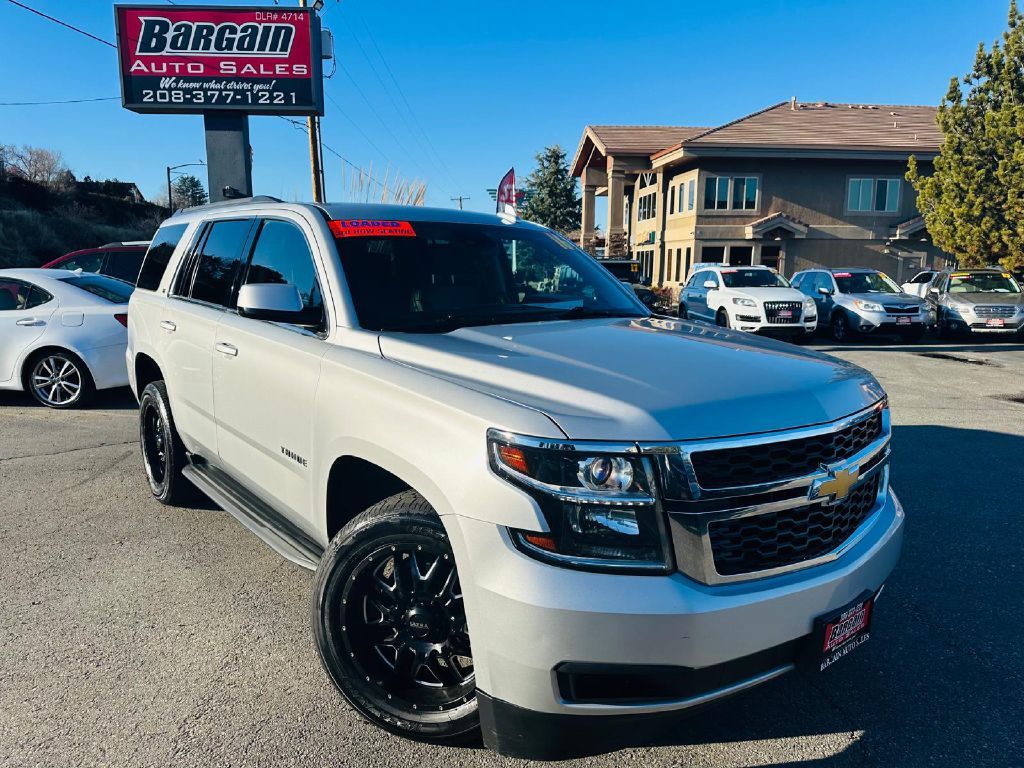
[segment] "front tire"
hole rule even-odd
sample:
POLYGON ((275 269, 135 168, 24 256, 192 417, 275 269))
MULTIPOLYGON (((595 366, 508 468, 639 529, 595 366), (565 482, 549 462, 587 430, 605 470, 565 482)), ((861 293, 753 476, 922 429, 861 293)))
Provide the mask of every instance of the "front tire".
POLYGON ((716 315, 716 324, 720 327, 727 328, 731 328, 730 320, 727 312, 724 308, 720 309, 716 315))
POLYGON ((688 320, 688 311, 684 303, 680 302, 677 315, 679 319, 688 320))
POLYGON ((479 722, 474 671, 462 597, 453 554, 442 523, 427 501, 414 491, 405 491, 381 502, 357 516, 336 535, 325 552, 316 573, 311 610, 314 639, 324 667, 341 694, 364 718, 384 729, 407 738, 439 744, 461 744, 479 739, 479 722))
POLYGON ((143 461, 152 494, 162 504, 173 506, 183 505, 194 498, 194 488, 181 473, 187 463, 186 450, 175 428, 164 381, 154 381, 145 387, 140 398, 139 414, 140 420, 140 438, 143 461))
POLYGON ((40 405, 55 409, 68 409, 81 406, 86 403, 95 391, 94 383, 86 365, 77 355, 65 350, 48 350, 33 356, 25 367, 25 388, 40 405))
POLYGON ((830 324, 831 337, 834 342, 841 343, 848 341, 850 337, 851 331, 847 317, 844 312, 837 312, 833 317, 830 324))

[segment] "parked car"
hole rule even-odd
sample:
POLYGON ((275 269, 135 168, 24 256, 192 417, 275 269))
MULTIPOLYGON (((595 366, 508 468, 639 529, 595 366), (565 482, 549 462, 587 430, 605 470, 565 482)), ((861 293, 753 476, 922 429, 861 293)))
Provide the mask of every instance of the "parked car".
POLYGON ((133 288, 125 282, 100 275, 38 269, 1 269, 0 274, 0 389, 28 391, 40 404, 53 408, 70 408, 84 404, 95 390, 128 385, 128 378, 124 358, 127 339, 127 304, 133 288))
POLYGON ((147 241, 109 243, 101 247, 78 250, 67 254, 43 265, 43 269, 62 269, 70 271, 79 270, 90 273, 98 273, 119 279, 134 285, 137 279, 142 260, 149 244, 147 241))
POLYGON ((925 270, 916 274, 907 282, 901 284, 901 290, 905 293, 923 298, 927 296, 927 291, 936 277, 941 273, 936 270, 925 270))
POLYGON ((869 638, 873 602, 899 557, 905 513, 889 487, 890 420, 885 393, 868 371, 779 341, 651 315, 630 290, 582 251, 536 224, 459 210, 356 204, 307 205, 256 198, 187 209, 163 223, 145 259, 129 309, 128 372, 140 402, 141 452, 151 492, 163 504, 187 500, 190 481, 291 561, 316 571, 310 612, 314 641, 330 679, 356 710, 385 730, 429 742, 457 743, 481 734, 486 745, 508 756, 554 758, 615 747, 679 712, 729 696, 792 670, 799 659, 822 671, 869 638), (570 287, 551 276, 575 274, 570 287))
POLYGON ((802 337, 813 333, 816 328, 818 315, 813 301, 808 300, 781 275, 767 266, 732 266, 714 263, 694 264, 690 277, 680 290, 678 316, 685 319, 690 318, 712 322, 717 325, 757 333, 764 332, 802 337))
POLYGON ((988 334, 1007 335, 1020 334, 1024 329, 1024 295, 1019 284, 1010 273, 999 269, 988 269, 944 271, 934 282, 928 293, 928 301, 936 313, 937 326, 940 337, 947 338, 960 334, 988 334))
POLYGON ((861 268, 804 270, 793 276, 793 285, 816 302, 822 327, 827 329, 833 341, 843 342, 858 334, 894 335, 909 343, 919 341, 932 323, 932 315, 925 300, 905 293, 885 274, 877 270, 861 268))

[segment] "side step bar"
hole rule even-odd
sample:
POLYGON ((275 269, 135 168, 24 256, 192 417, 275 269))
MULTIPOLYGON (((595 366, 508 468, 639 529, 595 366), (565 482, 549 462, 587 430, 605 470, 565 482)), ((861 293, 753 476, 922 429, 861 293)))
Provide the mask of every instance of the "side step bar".
POLYGON ((223 473, 200 461, 195 461, 182 470, 183 475, 201 491, 235 518, 284 558, 306 569, 316 570, 324 549, 293 523, 284 518, 275 510, 249 492, 223 473))

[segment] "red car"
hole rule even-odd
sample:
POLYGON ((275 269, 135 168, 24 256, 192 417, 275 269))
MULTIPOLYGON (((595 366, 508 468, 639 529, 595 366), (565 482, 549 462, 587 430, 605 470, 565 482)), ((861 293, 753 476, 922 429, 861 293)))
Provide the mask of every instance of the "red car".
POLYGON ((44 269, 82 270, 84 272, 97 273, 116 278, 135 285, 144 255, 149 245, 148 240, 135 242, 119 242, 109 243, 100 247, 84 249, 71 252, 43 265, 44 269))

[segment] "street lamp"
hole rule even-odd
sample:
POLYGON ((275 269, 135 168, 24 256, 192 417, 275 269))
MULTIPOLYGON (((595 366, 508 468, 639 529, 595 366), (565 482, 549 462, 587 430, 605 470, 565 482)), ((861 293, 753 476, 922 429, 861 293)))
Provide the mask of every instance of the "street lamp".
POLYGON ((174 213, 173 195, 171 181, 171 172, 181 168, 197 166, 206 166, 205 162, 200 161, 195 163, 189 163, 166 167, 167 187, 169 215, 174 213))

